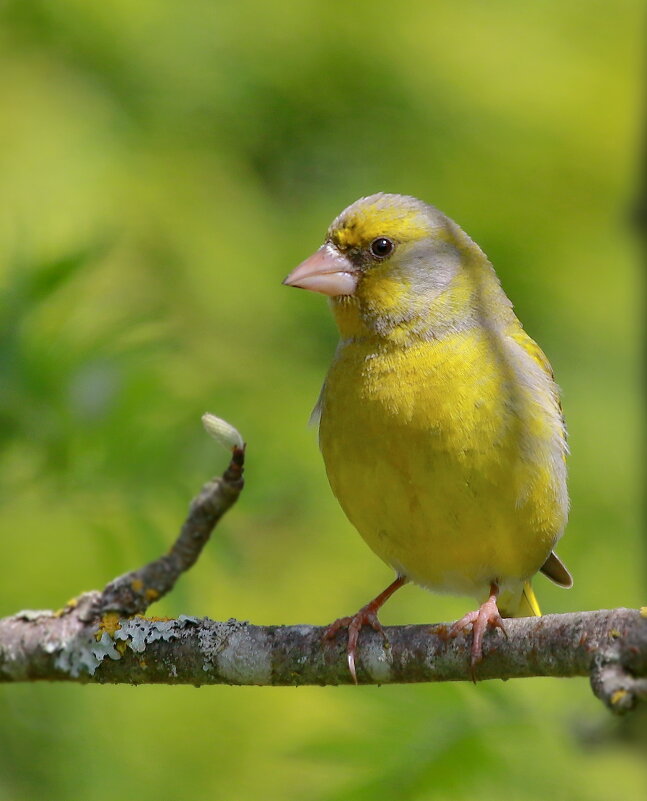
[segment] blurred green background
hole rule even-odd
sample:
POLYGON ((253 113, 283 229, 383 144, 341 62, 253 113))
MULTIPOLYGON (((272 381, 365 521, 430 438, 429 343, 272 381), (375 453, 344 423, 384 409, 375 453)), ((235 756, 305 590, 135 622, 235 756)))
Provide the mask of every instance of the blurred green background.
MULTIPOLYGON (((282 276, 319 245, 330 219, 358 196, 382 190, 416 195, 438 206, 460 223, 490 256, 527 330, 548 353, 561 386, 570 434, 572 517, 560 552, 575 575, 575 588, 565 593, 539 577, 535 588, 546 612, 645 604, 645 553, 641 540, 640 257, 628 221, 638 182, 643 11, 639 0, 525 3, 487 2, 276 2, 5 0, 0 7, 0 293, 0 616, 26 608, 52 607, 154 557, 170 544, 190 498, 227 460, 201 430, 200 415, 208 409, 236 424, 248 441, 248 486, 196 566, 152 613, 246 618, 256 623, 326 623, 359 607, 390 581, 390 573, 356 536, 331 495, 308 417, 335 345, 335 331, 323 298, 280 287, 282 276)), ((583 680, 527 680, 502 684, 366 688, 191 688, 28 685, 0 687, 0 800, 209 799, 587 799, 643 798, 647 785, 643 738, 611 719, 583 680)), ((470 599, 435 596, 411 586, 396 595, 381 617, 388 624, 452 619, 470 609, 470 599)))

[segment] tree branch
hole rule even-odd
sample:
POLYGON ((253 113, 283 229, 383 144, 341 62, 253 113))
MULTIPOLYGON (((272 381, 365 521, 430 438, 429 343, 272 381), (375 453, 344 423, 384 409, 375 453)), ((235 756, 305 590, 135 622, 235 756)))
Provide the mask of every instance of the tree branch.
MULTIPOLYGON (((103 683, 231 684, 242 685, 336 685, 353 683, 346 662, 346 638, 341 632, 332 643, 323 639, 324 628, 309 626, 257 626, 231 619, 225 622, 181 616, 173 620, 141 617, 150 604, 171 590, 180 575, 194 564, 219 519, 235 503, 243 486, 244 446, 239 434, 215 417, 206 423, 208 430, 231 448, 232 460, 222 476, 206 484, 193 502, 177 539, 167 555, 110 582, 103 591, 86 593, 59 611, 25 611, 0 620, 0 682, 46 680, 103 683)), ((595 693, 615 712, 625 712, 647 696, 647 606, 640 610, 618 609, 506 620, 506 638, 498 631, 488 632, 477 674, 478 680, 547 676, 562 677, 589 676, 595 693)), ((360 639, 358 678, 360 684, 375 684, 470 680, 470 637, 449 638, 447 624, 388 627, 387 639, 365 626, 360 639)))
MULTIPOLYGON (((183 616, 171 620, 137 617, 112 619, 109 612, 99 623, 78 626, 75 614, 23 613, 0 620, 0 681, 51 680, 103 683, 231 684, 240 685, 330 685, 353 684, 346 662, 345 636, 332 643, 323 640, 324 627, 305 626, 256 626, 236 620, 220 622, 183 616)), ((478 679, 503 679, 542 676, 565 677, 590 676, 595 693, 617 713, 630 709, 639 698, 647 699, 647 616, 638 610, 618 609, 506 620, 507 639, 499 632, 489 632, 484 642, 484 658, 478 667, 478 679)), ((447 624, 386 627, 389 646, 378 633, 366 628, 362 631, 358 675, 359 684, 378 684, 470 680, 470 640, 464 636, 448 639, 447 624)))
POLYGON ((140 568, 115 579, 106 586, 91 609, 91 617, 99 616, 103 613, 113 611, 128 615, 141 614, 155 601, 171 591, 180 575, 194 565, 217 523, 224 514, 236 501, 243 487, 244 447, 235 446, 232 450, 231 462, 221 478, 213 480, 204 485, 199 495, 192 501, 187 518, 182 526, 178 537, 168 553, 140 568))

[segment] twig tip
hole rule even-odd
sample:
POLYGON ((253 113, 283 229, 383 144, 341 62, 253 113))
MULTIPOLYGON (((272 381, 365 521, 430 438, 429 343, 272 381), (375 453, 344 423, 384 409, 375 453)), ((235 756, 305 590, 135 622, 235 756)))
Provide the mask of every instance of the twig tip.
POLYGON ((244 450, 244 441, 241 435, 237 429, 225 420, 210 413, 205 413, 201 418, 204 427, 208 434, 214 438, 219 444, 229 451, 244 450))

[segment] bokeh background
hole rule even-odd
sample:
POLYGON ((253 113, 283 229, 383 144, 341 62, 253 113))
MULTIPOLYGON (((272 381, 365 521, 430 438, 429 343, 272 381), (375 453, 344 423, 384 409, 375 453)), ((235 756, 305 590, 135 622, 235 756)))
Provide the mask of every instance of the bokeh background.
MULTIPOLYGON (((326 623, 361 606, 390 580, 390 574, 351 529, 329 491, 309 417, 337 337, 323 298, 280 287, 282 276, 317 247, 331 218, 358 196, 381 190, 419 195, 456 219, 490 256, 528 332, 546 349, 561 385, 570 434, 572 517, 560 551, 577 579, 571 592, 535 581, 546 612, 645 604, 645 556, 641 533, 642 425, 639 414, 642 275, 629 215, 639 186, 644 9, 638 0, 520 3, 498 0, 385 2, 157 0, 5 0, 0 7, 0 496, 0 616, 25 608, 51 608, 161 553, 170 544, 192 494, 227 461, 201 429, 200 416, 207 409, 235 423, 248 441, 248 487, 195 567, 153 614, 237 617, 259 623, 326 623)), ((478 685, 363 688, 191 688, 28 685, 0 687, 0 797, 1 801, 213 798, 322 801, 400 799, 626 799, 647 793, 644 728, 611 720, 584 680, 526 680, 478 685)), ((410 586, 396 595, 381 617, 386 624, 450 620, 469 609, 469 599, 439 597, 410 586)))

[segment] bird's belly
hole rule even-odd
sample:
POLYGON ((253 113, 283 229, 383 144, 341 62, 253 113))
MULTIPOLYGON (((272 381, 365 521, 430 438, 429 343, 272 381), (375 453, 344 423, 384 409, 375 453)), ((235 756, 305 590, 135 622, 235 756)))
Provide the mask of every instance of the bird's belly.
POLYGON ((419 584, 435 590, 480 595, 491 581, 523 581, 537 571, 547 557, 563 526, 563 518, 556 499, 550 471, 520 455, 517 438, 502 436, 496 425, 485 423, 505 413, 495 405, 471 420, 460 414, 443 414, 440 401, 434 411, 434 398, 424 398, 425 413, 422 417, 415 412, 416 401, 406 401, 406 408, 391 396, 385 403, 383 383, 378 397, 356 382, 355 390, 324 398, 319 439, 331 486, 345 513, 374 552, 397 571, 419 584))

